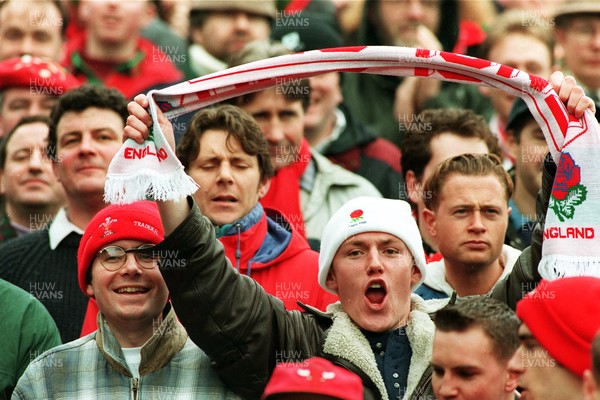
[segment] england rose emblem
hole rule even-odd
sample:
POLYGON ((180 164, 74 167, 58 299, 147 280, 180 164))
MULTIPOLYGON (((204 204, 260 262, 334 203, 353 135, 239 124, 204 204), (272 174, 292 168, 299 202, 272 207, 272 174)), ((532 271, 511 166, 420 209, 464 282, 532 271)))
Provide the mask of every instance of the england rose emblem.
POLYGON ((575 162, 569 153, 563 153, 559 162, 556 173, 549 204, 549 208, 553 210, 560 221, 563 222, 567 219, 572 219, 575 211, 575 207, 585 201, 587 194, 587 190, 585 186, 581 184, 580 168, 575 162))
POLYGON ((361 216, 363 215, 363 211, 359 209, 358 209, 354 211, 350 214, 352 221, 352 222, 356 222, 364 218, 361 216))

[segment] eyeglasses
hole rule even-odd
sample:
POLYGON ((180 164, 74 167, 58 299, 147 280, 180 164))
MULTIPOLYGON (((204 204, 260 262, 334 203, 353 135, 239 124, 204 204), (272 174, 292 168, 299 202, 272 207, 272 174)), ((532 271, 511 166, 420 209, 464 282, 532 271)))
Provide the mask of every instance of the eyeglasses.
POLYGON ((577 40, 584 42, 589 41, 597 36, 600 32, 600 24, 596 23, 587 22, 583 22, 575 21, 570 26, 570 31, 577 40))
POLYGON ((138 247, 126 250, 116 245, 106 247, 100 250, 97 255, 97 258, 105 269, 112 272, 117 271, 125 265, 127 258, 127 253, 133 253, 135 258, 140 265, 142 267, 146 269, 154 269, 157 265, 160 258, 151 253, 145 253, 141 251, 154 247, 154 244, 143 244, 138 247))

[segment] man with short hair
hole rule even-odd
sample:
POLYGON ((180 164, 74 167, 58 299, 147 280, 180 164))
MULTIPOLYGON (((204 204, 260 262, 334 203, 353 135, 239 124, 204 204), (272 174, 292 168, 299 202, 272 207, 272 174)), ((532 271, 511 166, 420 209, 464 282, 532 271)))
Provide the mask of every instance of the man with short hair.
POLYGON ((68 13, 62 2, 58 0, 45 0, 27 1, 5 0, 0 2, 0 60, 27 55, 37 57, 56 62, 61 61, 64 53, 64 37, 68 21, 68 13))
POLYGON ((496 284, 510 273, 521 251, 503 244, 510 212, 508 202, 512 195, 513 187, 512 180, 504 169, 500 160, 496 155, 466 153, 440 163, 423 187, 423 195, 425 203, 424 218, 431 237, 435 240, 443 259, 428 264, 428 278, 417 292, 425 299, 450 297, 454 291, 460 297, 488 294, 496 284))
POLYGON ((585 371, 583 376, 584 382, 584 400, 596 400, 600 399, 600 334, 597 334, 592 343, 592 365, 591 369, 585 371))
POLYGON ((141 37, 141 30, 146 21, 150 6, 148 1, 120 1, 97 0, 80 2, 79 17, 85 25, 85 31, 81 34, 69 39, 63 64, 74 74, 81 83, 102 84, 119 90, 129 99, 138 94, 177 83, 182 80, 183 75, 164 52, 146 39, 141 37))
POLYGON ((518 333, 521 343, 509 364, 509 371, 519 375, 518 384, 523 399, 564 400, 583 400, 584 390, 583 378, 584 372, 592 367, 591 349, 593 340, 600 327, 600 279, 591 277, 582 276, 561 278, 553 281, 542 280, 535 289, 526 295, 517 305, 516 313, 521 322, 518 333))
POLYGON ((310 249, 306 241, 289 221, 278 210, 263 209, 259 201, 268 192, 273 172, 267 143, 256 121, 239 108, 231 105, 224 105, 202 110, 193 117, 189 127, 177 148, 177 156, 187 172, 200 186, 193 196, 203 214, 210 219, 216 230, 217 237, 224 246, 225 252, 231 263, 239 272, 253 278, 269 293, 281 299, 287 308, 302 310, 297 301, 325 310, 327 305, 336 301, 336 297, 320 288, 315 278, 318 268, 318 253, 310 249))
POLYGON ((59 64, 26 55, 21 57, 0 61, 0 137, 8 133, 21 118, 26 116, 41 115, 49 116, 52 108, 60 97, 67 91, 78 86, 79 82, 59 64))
POLYGON ((107 205, 104 201, 104 185, 109 164, 122 145, 123 130, 127 116, 127 100, 119 91, 100 86, 87 85, 70 91, 61 97, 52 112, 47 151, 53 162, 54 171, 66 194, 66 205, 57 214, 48 228, 7 242, 0 247, 0 277, 34 294, 48 309, 59 329, 63 343, 79 337, 88 299, 78 289, 76 260, 77 248, 83 231, 93 216, 107 205))
POLYGON ((565 0, 558 5, 553 14, 555 25, 555 32, 557 43, 560 47, 562 56, 561 62, 562 68, 566 73, 572 74, 582 86, 587 94, 598 103, 600 98, 600 71, 597 60, 600 56, 600 3, 593 0, 565 0))
POLYGON ((14 399, 68 398, 73 399, 110 398, 141 398, 163 395, 172 398, 238 399, 217 377, 206 354, 191 342, 168 301, 169 293, 157 266, 161 258, 159 252, 153 253, 151 248, 164 238, 157 206, 151 202, 143 201, 121 206, 111 205, 95 215, 86 228, 78 249, 78 278, 80 290, 96 302, 101 312, 98 317, 99 329, 79 339, 54 348, 34 360, 19 380, 14 393, 14 399))
POLYGON ((491 132, 484 119, 470 110, 452 109, 441 109, 437 110, 425 110, 414 119, 419 122, 408 125, 402 147, 402 153, 401 164, 408 198, 413 206, 414 211, 423 241, 428 261, 436 261, 441 258, 437 245, 429 233, 424 218, 425 203, 424 202, 422 188, 437 166, 446 159, 465 153, 491 153, 501 155, 498 141, 491 132))
POLYGON ((241 51, 246 44, 254 40, 264 40, 268 38, 271 30, 271 25, 275 17, 276 9, 274 0, 255 0, 251 1, 237 0, 220 1, 216 0, 192 0, 190 6, 189 48, 185 74, 187 79, 191 79, 226 69, 231 57, 241 51))
POLYGON ((508 372, 508 364, 519 344, 517 332, 520 323, 514 312, 505 304, 487 297, 476 297, 444 307, 435 313, 434 321, 436 329, 434 338, 431 364, 433 369, 432 384, 437 400, 459 399, 464 400, 516 400, 515 391, 517 384, 517 376, 508 372))
POLYGON ((0 236, 0 242, 46 227, 51 221, 65 201, 64 189, 58 180, 52 169, 52 162, 46 153, 50 121, 49 117, 42 116, 24 117, 9 133, 0 144, 0 192, 5 198, 5 213, 2 217, 0 236))

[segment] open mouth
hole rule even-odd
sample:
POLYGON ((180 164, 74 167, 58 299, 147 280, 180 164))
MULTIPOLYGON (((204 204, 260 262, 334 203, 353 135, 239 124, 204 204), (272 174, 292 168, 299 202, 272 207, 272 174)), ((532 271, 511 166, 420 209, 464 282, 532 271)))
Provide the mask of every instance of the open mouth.
POLYGON ((236 203, 237 201, 237 200, 234 196, 226 195, 220 195, 222 196, 217 196, 212 199, 213 201, 217 202, 232 203, 236 203))
POLYGON ((150 290, 148 288, 136 287, 124 287, 116 290, 115 291, 116 293, 121 294, 131 294, 146 293, 150 290))
POLYGON ((366 291, 365 296, 369 302, 374 305, 381 305, 384 301, 387 295, 387 291, 384 284, 381 282, 373 282, 368 286, 366 291))

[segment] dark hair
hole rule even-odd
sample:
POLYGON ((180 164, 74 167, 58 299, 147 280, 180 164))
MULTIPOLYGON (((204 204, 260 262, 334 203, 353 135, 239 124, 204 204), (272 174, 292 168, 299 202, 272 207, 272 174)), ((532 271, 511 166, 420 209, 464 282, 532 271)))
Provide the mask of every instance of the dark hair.
POLYGON ((51 125, 51 121, 49 117, 40 115, 36 115, 32 116, 26 116, 20 119, 17 123, 2 139, 0 143, 0 169, 4 169, 7 156, 7 149, 8 143, 10 139, 14 134, 16 130, 22 126, 39 122, 44 124, 49 127, 51 125))
MULTIPOLYGON (((61 31, 61 35, 63 39, 65 39, 67 27, 69 24, 69 12, 66 7, 61 0, 37 0, 36 2, 32 2, 29 4, 36 4, 42 2, 46 2, 54 4, 57 9, 58 9, 60 16, 62 20, 61 31)), ((0 0, 0 12, 6 4, 10 3, 10 0, 0 0)))
POLYGON ((237 140, 246 154, 257 157, 261 181, 270 178, 274 175, 274 169, 271 161, 267 142, 260 128, 254 119, 238 107, 227 104, 204 109, 195 114, 190 123, 177 148, 177 156, 187 171, 191 163, 197 158, 200 151, 200 140, 205 131, 211 129, 227 131, 226 141, 228 148, 232 137, 237 140))
POLYGON ((409 124, 401 146, 402 152, 401 163, 402 173, 405 178, 407 171, 412 170, 417 178, 421 180, 426 165, 430 162, 432 155, 430 143, 436 137, 444 133, 450 133, 463 138, 478 138, 485 142, 488 148, 489 152, 501 157, 501 151, 498 140, 490 130, 488 125, 484 118, 471 110, 447 108, 448 109, 432 109, 421 112, 416 119, 417 123, 409 124))
POLYGON ((505 170, 499 157, 493 154, 463 154, 451 158, 444 161, 437 166, 432 175, 428 178, 423 187, 424 199, 425 206, 430 210, 437 209, 440 194, 445 184, 451 175, 456 174, 468 176, 480 176, 495 175, 505 190, 505 198, 507 203, 512 196, 513 190, 513 182, 506 170, 505 170))
POLYGON ((481 327, 493 343, 493 350, 499 361, 507 362, 513 355, 521 343, 517 334, 520 322, 515 313, 504 303, 492 298, 483 296, 479 296, 472 298, 466 299, 445 307, 436 312, 433 319, 437 330, 444 332, 463 332, 473 327, 481 327))
POLYGON ((63 115, 69 111, 80 112, 92 107, 114 111, 122 118, 124 126, 129 115, 127 108, 128 100, 119 90, 99 85, 87 84, 68 91, 60 97, 53 109, 50 116, 51 122, 49 133, 47 153, 52 159, 56 161, 57 144, 57 135, 56 128, 63 115))
MULTIPOLYGON (((256 40, 247 44, 238 54, 233 57, 228 66, 233 67, 252 62, 279 56, 286 55, 291 53, 290 49, 281 43, 273 40, 256 40)), ((301 101, 303 109, 306 111, 310 101, 310 87, 308 79, 283 79, 281 83, 275 84, 282 89, 279 92, 290 102, 301 101)), ((240 106, 250 103, 260 91, 249 93, 231 99, 230 103, 240 106)))

